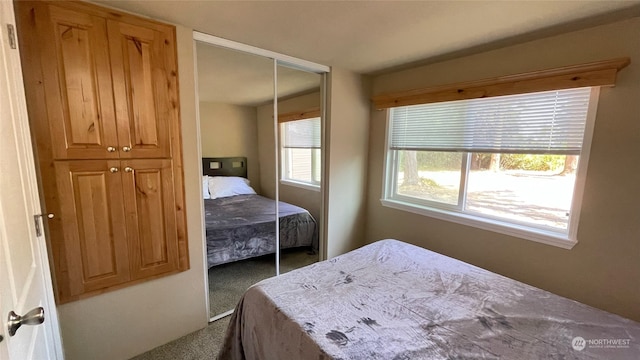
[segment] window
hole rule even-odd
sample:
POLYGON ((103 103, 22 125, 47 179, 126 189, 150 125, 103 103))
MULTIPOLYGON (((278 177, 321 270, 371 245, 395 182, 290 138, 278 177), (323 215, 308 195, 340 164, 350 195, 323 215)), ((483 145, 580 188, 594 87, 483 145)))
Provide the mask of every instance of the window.
POLYGON ((311 186, 315 189, 318 189, 321 181, 321 149, 320 145, 321 131, 321 121, 319 117, 285 122, 280 124, 281 132, 281 152, 282 160, 281 181, 291 184, 306 187, 311 186))
POLYGON ((588 154, 598 88, 573 89, 416 105, 392 108, 389 113, 385 188, 382 201, 384 205, 569 248, 576 242, 577 223, 586 164, 581 163, 588 154))

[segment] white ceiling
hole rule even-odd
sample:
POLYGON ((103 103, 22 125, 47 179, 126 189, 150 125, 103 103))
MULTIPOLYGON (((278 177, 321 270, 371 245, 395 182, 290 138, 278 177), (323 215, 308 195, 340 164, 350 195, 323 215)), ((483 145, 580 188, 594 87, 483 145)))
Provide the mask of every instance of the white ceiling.
MULTIPOLYGON (((197 53, 198 86, 199 100, 206 102, 214 102, 248 106, 255 106, 264 104, 273 99, 274 91, 274 67, 271 59, 206 44, 199 42, 196 49, 197 53)), ((278 66, 277 73, 277 94, 280 99, 313 91, 319 89, 321 78, 319 74, 278 66)))
POLYGON ((363 74, 376 74, 412 64, 427 63, 476 52, 608 22, 640 15, 640 0, 614 1, 577 1, 573 0, 537 1, 512 0, 508 1, 250 1, 169 1, 141 0, 135 1, 103 0, 98 2, 117 8, 157 19, 190 27, 198 31, 322 64, 346 69, 363 74))

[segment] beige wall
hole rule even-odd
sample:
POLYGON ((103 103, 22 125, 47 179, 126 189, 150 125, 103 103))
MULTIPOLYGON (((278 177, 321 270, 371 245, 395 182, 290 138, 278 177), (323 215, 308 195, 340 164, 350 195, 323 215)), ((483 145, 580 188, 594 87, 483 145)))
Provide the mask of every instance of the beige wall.
POLYGON ((367 242, 385 238, 396 238, 431 249, 538 287, 636 320, 640 320, 640 209, 640 171, 636 165, 640 147, 640 18, 629 20, 422 67, 376 77, 373 81, 374 94, 457 82, 626 56, 631 56, 631 65, 620 71, 616 88, 606 88, 601 91, 588 169, 577 244, 573 249, 568 250, 384 207, 380 203, 382 186, 386 111, 373 111, 371 119, 367 235, 367 242))
POLYGON ((204 237, 201 206, 200 163, 199 158, 198 129, 196 121, 193 46, 191 29, 177 27, 178 60, 180 79, 180 94, 187 219, 187 227, 189 242, 190 270, 184 272, 64 305, 58 307, 65 354, 68 360, 80 359, 105 360, 127 359, 206 326, 209 312, 205 303, 204 237))
POLYGON ((260 177, 262 193, 265 197, 275 198, 275 186, 276 182, 275 177, 275 152, 274 148, 275 144, 273 120, 273 105, 264 105, 257 108, 258 149, 258 153, 260 164, 260 177))
POLYGON ((260 166, 258 154, 257 108, 219 103, 199 102, 202 157, 229 157, 240 156, 247 157, 248 171, 248 177, 253 188, 260 194, 260 166))
POLYGON ((331 258, 364 244, 366 186, 367 188, 367 169, 369 118, 369 83, 362 76, 349 71, 332 67, 328 83, 328 108, 326 150, 327 159, 325 165, 327 182, 325 188, 325 209, 326 257, 331 258))

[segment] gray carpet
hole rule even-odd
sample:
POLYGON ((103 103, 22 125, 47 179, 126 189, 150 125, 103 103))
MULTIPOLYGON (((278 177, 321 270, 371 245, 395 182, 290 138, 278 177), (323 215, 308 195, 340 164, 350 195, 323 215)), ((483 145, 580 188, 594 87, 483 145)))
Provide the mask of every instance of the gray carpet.
MULTIPOLYGON (((275 276, 275 254, 272 254, 259 257, 216 266, 209 270, 209 290, 210 312, 211 317, 225 312, 234 309, 241 296, 248 287, 264 279, 275 276)), ((297 249, 286 249, 281 252, 281 274, 310 264, 318 261, 318 254, 309 254, 307 248, 299 248, 297 249)))
POLYGON ((226 317, 210 324, 206 328, 187 335, 179 339, 156 348, 150 351, 133 358, 133 360, 210 360, 215 358, 220 348, 230 317, 226 317))
MULTIPOLYGON (((218 266, 209 269, 210 313, 214 315, 233 309, 243 293, 248 287, 261 280, 275 275, 275 255, 268 255, 218 266)), ((228 316, 224 318, 209 324, 206 328, 187 335, 174 341, 151 350, 130 360, 204 360, 214 359, 220 349, 230 317, 228 316)), ((305 266, 318 261, 318 254, 308 254, 307 249, 288 249, 281 252, 281 274, 305 266)))

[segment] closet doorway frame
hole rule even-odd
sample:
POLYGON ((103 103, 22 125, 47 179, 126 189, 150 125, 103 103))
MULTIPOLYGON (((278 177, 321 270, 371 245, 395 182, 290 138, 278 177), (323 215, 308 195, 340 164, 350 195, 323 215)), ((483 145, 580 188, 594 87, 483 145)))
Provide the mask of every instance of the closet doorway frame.
MULTIPOLYGON (((275 202, 279 203, 279 191, 280 175, 279 152, 278 95, 278 65, 294 69, 319 74, 321 77, 320 84, 321 140, 321 202, 320 211, 321 217, 318 221, 319 233, 319 248, 318 261, 325 260, 327 246, 325 217, 327 180, 328 180, 327 172, 328 164, 326 153, 327 107, 327 77, 331 70, 329 66, 324 65, 257 47, 193 30, 193 42, 196 112, 196 117, 198 153, 199 158, 202 158, 202 143, 200 127, 199 94, 197 44, 201 43, 260 56, 273 61, 273 122, 275 141, 274 145, 275 163, 275 202)), ((208 275, 206 237, 206 229, 202 228, 202 238, 204 271, 205 301, 207 317, 209 323, 216 321, 232 314, 234 310, 230 310, 212 317, 209 314, 210 301, 208 287, 208 275)), ((276 226, 276 276, 280 276, 280 259, 279 226, 276 226)), ((280 220, 277 205, 275 217, 280 220)), ((204 201, 201 197, 199 206, 204 207, 204 201)), ((203 174, 201 167, 199 173, 201 179, 203 174)), ((201 223, 205 224, 205 218, 201 223)))

